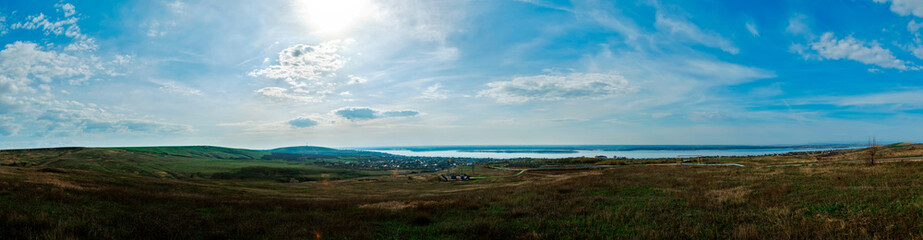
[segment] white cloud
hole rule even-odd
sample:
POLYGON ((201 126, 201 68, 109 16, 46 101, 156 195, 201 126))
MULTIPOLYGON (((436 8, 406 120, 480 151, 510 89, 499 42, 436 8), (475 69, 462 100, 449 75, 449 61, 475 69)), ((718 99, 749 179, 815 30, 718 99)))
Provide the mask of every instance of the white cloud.
POLYGON ((349 80, 345 83, 350 85, 355 84, 359 84, 367 82, 367 79, 364 79, 364 78, 352 75, 349 75, 348 78, 349 80))
POLYGON ((259 69, 251 72, 250 75, 278 79, 314 80, 331 75, 345 64, 346 59, 338 54, 341 43, 340 41, 333 41, 315 45, 299 44, 285 49, 278 54, 278 64, 263 69, 259 69))
POLYGON ((174 81, 151 80, 151 82, 160 85, 159 89, 164 92, 173 94, 177 94, 185 96, 201 96, 202 94, 200 90, 193 88, 188 87, 174 81))
POLYGON ((139 27, 147 27, 146 35, 150 37, 159 37, 163 36, 167 34, 167 29, 171 28, 176 26, 176 22, 169 22, 163 23, 156 21, 144 24, 139 27))
POLYGON ((98 46, 96 45, 95 40, 96 39, 90 38, 83 38, 85 39, 80 39, 73 42, 67 45, 64 49, 64 50, 71 51, 89 51, 96 50, 98 46))
POLYGON ((792 34, 799 35, 806 35, 808 36, 812 35, 811 30, 805 22, 808 17, 802 14, 797 14, 789 18, 789 23, 787 27, 786 26, 786 31, 792 34))
MULTIPOLYGON (((0 15, 0 36, 2 36, 8 33, 9 31, 9 29, 6 24, 6 16, 0 15)), ((0 14, 3 14, 1 11, 0 14)))
POLYGON ((600 99, 622 94, 630 93, 638 91, 638 86, 631 83, 622 76, 616 73, 573 73, 565 76, 559 75, 541 75, 521 77, 516 77, 509 81, 502 81, 487 83, 488 89, 480 91, 478 96, 493 98, 502 103, 520 103, 532 101, 549 101, 573 99, 600 99))
POLYGON ((67 54, 41 50, 36 44, 27 42, 15 42, 7 45, 0 53, 0 92, 5 92, 13 94, 23 91, 35 91, 30 85, 36 81, 44 83, 49 83, 56 79, 67 80, 73 85, 87 80, 94 75, 95 68, 79 58, 67 54))
POLYGON ((24 22, 19 22, 11 25, 10 29, 23 29, 30 30, 39 29, 43 30, 45 35, 63 35, 73 39, 73 42, 66 46, 64 50, 73 51, 81 51, 96 50, 97 46, 94 39, 82 33, 80 28, 77 24, 80 18, 74 16, 76 13, 75 7, 69 3, 64 4, 56 4, 56 7, 60 7, 63 11, 64 19, 51 20, 48 16, 42 13, 28 16, 24 22))
POLYGON ((886 3, 891 2, 890 10, 893 12, 903 16, 913 15, 917 17, 923 17, 923 1, 915 0, 874 0, 874 2, 879 3, 886 3))
POLYGON ((856 39, 851 36, 841 39, 837 39, 832 32, 826 32, 819 39, 809 44, 811 49, 817 52, 820 57, 833 60, 848 59, 885 68, 904 70, 912 69, 916 70, 913 64, 896 58, 890 50, 882 48, 877 42, 866 42, 856 39))
POLYGON ((411 110, 378 110, 366 107, 351 107, 347 108, 343 108, 333 111, 334 115, 353 121, 361 121, 384 118, 403 117, 411 117, 419 115, 419 112, 411 110))
POLYGON ((168 2, 167 6, 173 13, 178 14, 184 14, 187 8, 187 4, 181 1, 174 1, 169 3, 168 2))
POLYGON ((256 92, 266 96, 292 100, 314 102, 322 101, 327 95, 334 92, 342 86, 364 82, 366 80, 359 77, 350 75, 346 79, 337 77, 337 72, 349 60, 338 53, 344 45, 352 41, 350 39, 345 41, 330 41, 315 45, 299 44, 282 50, 278 55, 277 64, 261 69, 250 71, 249 76, 280 80, 286 84, 288 88, 274 87, 267 87, 256 92))
POLYGON ((749 22, 745 24, 746 29, 754 36, 760 36, 759 32, 755 23, 749 22))
POLYGON ((323 99, 315 96, 308 96, 297 94, 292 93, 289 89, 277 87, 265 87, 254 91, 262 96, 267 97, 273 100, 280 100, 298 102, 319 102, 323 99))
POLYGON ((916 20, 911 20, 908 24, 907 28, 909 32, 914 33, 916 33, 922 26, 923 28, 923 23, 918 23, 914 21, 916 20))
POLYGON ((437 83, 433 85, 432 85, 422 92, 420 98, 428 100, 443 100, 448 98, 446 91, 441 89, 441 84, 437 83))
POLYGON ((59 3, 54 6, 59 7, 63 10, 64 14, 65 17, 69 17, 75 14, 76 14, 75 6, 69 3, 61 4, 59 3))
POLYGON ((923 46, 917 45, 912 45, 908 47, 908 48, 914 56, 920 59, 923 59, 923 46))
POLYGON ((46 35, 52 35, 50 34, 59 35, 64 34, 67 26, 75 24, 79 18, 70 18, 62 20, 54 21, 49 20, 47 16, 42 13, 37 14, 39 15, 32 15, 27 17, 25 22, 19 22, 12 25, 11 26, 12 29, 25 29, 29 30, 36 29, 42 29, 46 35))

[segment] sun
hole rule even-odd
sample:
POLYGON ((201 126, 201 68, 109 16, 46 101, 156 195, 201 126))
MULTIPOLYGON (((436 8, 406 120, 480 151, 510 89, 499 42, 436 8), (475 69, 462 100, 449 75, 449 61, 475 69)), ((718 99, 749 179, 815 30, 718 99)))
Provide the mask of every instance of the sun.
POLYGON ((340 33, 352 27, 367 14, 370 7, 368 0, 298 0, 296 3, 297 12, 308 25, 313 30, 319 33, 332 34, 340 33))

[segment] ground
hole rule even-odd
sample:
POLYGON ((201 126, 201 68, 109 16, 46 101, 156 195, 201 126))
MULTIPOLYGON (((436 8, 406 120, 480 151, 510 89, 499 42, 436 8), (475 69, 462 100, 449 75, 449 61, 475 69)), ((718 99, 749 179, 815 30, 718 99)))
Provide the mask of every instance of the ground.
MULTIPOLYGON (((786 239, 797 238, 902 239, 923 238, 923 162, 895 161, 870 165, 863 162, 806 162, 810 157, 787 159, 736 159, 749 167, 644 165, 607 168, 548 171, 515 171, 476 167, 473 174, 480 180, 465 182, 439 182, 433 173, 385 172, 354 175, 346 179, 285 182, 268 179, 219 179, 204 177, 175 177, 187 173, 183 169, 150 163, 132 165, 117 159, 78 159, 74 152, 64 160, 46 156, 61 155, 61 151, 39 157, 0 153, 0 160, 20 163, 0 166, 0 239, 96 239, 101 238, 242 239, 550 239, 751 238, 786 239), (157 166, 172 172, 162 175, 137 173, 130 169, 154 172, 157 166), (77 164, 81 162, 112 161, 108 164, 77 164)), ((261 163, 243 159, 230 167, 221 159, 212 159, 218 172, 232 172, 257 164, 287 164, 278 162, 261 163)), ((185 164, 187 171, 201 171, 196 164, 185 164)), ((840 154, 861 157, 861 151, 840 154)), ((134 156, 121 151, 114 156, 134 156)), ((907 151, 917 151, 914 144, 907 151)))

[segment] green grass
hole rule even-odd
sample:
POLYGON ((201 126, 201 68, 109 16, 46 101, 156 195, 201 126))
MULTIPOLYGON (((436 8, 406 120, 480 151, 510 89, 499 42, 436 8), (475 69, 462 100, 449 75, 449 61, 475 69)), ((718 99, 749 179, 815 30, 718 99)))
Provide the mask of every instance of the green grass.
POLYGON ((270 154, 265 151, 261 151, 241 149, 207 146, 177 146, 175 147, 133 147, 111 148, 109 149, 114 149, 138 152, 176 156, 198 158, 202 157, 206 158, 229 159, 257 159, 270 154))
POLYGON ((330 178, 339 179, 375 175, 382 175, 387 173, 326 168, 309 162, 270 160, 260 159, 269 153, 247 150, 202 146, 204 147, 148 147, 126 148, 110 148, 106 149, 92 148, 0 151, 0 158, 16 158, 18 162, 30 166, 38 166, 46 168, 77 169, 113 173, 178 179, 193 178, 205 178, 218 173, 233 173, 245 168, 260 167, 264 168, 291 169, 302 172, 298 177, 305 179, 320 179, 322 174, 328 174, 330 178))

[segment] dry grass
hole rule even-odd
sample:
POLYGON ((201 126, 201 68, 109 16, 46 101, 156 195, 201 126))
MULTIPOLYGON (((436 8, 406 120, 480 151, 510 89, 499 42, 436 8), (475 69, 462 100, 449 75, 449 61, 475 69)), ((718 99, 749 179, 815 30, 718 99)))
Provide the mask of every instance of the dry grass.
POLYGON ((422 208, 443 205, 452 205, 456 200, 450 200, 446 201, 402 201, 404 202, 397 201, 393 201, 381 202, 369 204, 363 204, 359 205, 359 208, 377 209, 396 210, 422 208))
POLYGON ((291 184, 261 181, 194 179, 184 180, 80 170, 3 166, 0 170, 0 239, 20 239, 153 238, 160 239, 247 238, 296 239, 317 237, 336 239, 637 239, 663 238, 800 239, 806 238, 845 239, 923 239, 923 166, 921 162, 875 164, 853 164, 752 168, 651 166, 588 170, 528 172, 520 176, 511 176, 514 172, 483 169, 477 170, 496 178, 467 182, 435 182, 432 175, 405 175, 291 184))
POLYGON ((719 204, 723 204, 728 203, 737 204, 742 203, 746 201, 745 196, 753 191, 749 187, 743 186, 737 186, 739 187, 727 188, 728 189, 711 190, 705 194, 713 198, 719 204))

